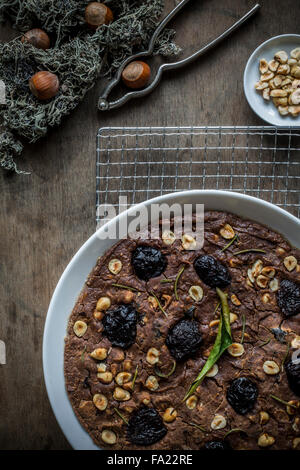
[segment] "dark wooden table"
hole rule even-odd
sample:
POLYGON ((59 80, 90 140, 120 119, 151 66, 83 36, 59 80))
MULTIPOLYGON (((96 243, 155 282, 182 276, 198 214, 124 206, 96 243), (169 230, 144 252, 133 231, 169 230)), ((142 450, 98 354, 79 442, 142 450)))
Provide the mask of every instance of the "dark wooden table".
MULTIPOLYGON (((242 80, 245 63, 256 46, 272 36, 285 33, 300 33, 297 14, 298 0, 261 0, 262 11, 240 31, 211 53, 187 69, 165 76, 161 86, 151 95, 141 101, 132 102, 122 109, 105 114, 97 113, 96 104, 101 84, 91 91, 78 109, 44 140, 26 148, 20 166, 31 171, 30 176, 18 176, 0 172, 1 201, 0 208, 0 253, 1 257, 0 272, 0 338, 7 344, 7 365, 0 367, 0 449, 70 449, 68 444, 57 424, 49 404, 43 379, 42 360, 42 336, 48 304, 59 277, 72 256, 95 229, 95 137, 98 128, 103 126, 192 125, 249 125, 262 124, 250 109, 244 97, 242 80)), ((177 41, 184 46, 186 54, 216 36, 254 5, 254 0, 194 0, 176 22, 177 41)), ((1 27, 0 40, 7 40, 16 34, 7 27, 1 27)), ((169 8, 175 0, 168 0, 169 8)))

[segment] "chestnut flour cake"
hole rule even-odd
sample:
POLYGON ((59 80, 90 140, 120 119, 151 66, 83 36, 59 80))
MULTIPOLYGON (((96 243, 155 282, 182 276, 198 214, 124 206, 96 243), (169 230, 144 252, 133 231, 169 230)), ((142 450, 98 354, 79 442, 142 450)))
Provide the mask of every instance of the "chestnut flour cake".
POLYGON ((188 235, 177 241, 172 232, 163 231, 159 239, 123 239, 100 258, 87 280, 70 317, 65 347, 65 372, 66 388, 73 408, 81 424, 99 447, 114 449, 287 449, 300 449, 300 365, 294 354, 300 347, 300 250, 293 249, 281 235, 263 226, 229 213, 211 211, 205 213, 205 241, 202 249, 194 251, 194 240, 188 235), (208 369, 200 381, 194 382, 205 365, 208 369), (212 360, 217 348, 221 353, 212 360))

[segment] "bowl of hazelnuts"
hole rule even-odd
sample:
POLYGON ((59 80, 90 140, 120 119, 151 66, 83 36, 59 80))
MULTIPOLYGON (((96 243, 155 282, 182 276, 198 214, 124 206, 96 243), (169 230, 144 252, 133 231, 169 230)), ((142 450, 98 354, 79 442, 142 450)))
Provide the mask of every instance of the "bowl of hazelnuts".
POLYGON ((300 128, 300 35, 294 34, 286 34, 271 38, 262 44, 253 52, 248 61, 244 73, 244 91, 248 102, 253 111, 262 119, 272 125, 278 127, 287 127, 300 128))

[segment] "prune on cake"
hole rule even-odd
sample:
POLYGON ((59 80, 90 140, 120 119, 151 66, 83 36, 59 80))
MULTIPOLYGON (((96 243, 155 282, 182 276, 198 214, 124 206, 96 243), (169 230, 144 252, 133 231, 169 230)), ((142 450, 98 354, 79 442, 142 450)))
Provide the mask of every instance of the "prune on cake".
POLYGON ((202 449, 203 450, 229 450, 230 448, 229 444, 223 441, 209 441, 208 443, 207 441, 202 449))
POLYGON ((229 285, 231 281, 231 276, 226 266, 225 266, 215 258, 210 255, 202 255, 195 259, 194 264, 194 268, 200 279, 206 284, 211 287, 218 287, 223 288, 229 285))
POLYGON ((163 438, 166 434, 167 430, 163 423, 162 419, 158 412, 153 408, 141 407, 136 411, 132 413, 128 422, 127 429, 127 437, 133 444, 138 445, 143 445, 145 446, 154 444, 163 438))
POLYGON ((141 245, 136 248, 133 252, 131 262, 135 273, 138 278, 142 280, 147 281, 151 278, 159 276, 163 273, 167 266, 167 261, 165 256, 161 252, 161 251, 153 247, 141 245))
POLYGON ((297 359, 297 361, 293 361, 291 360, 285 364, 285 369, 288 381, 290 388, 296 395, 300 397, 300 359, 297 359))
POLYGON ((288 279, 283 279, 280 284, 280 288, 277 294, 277 299, 278 305, 286 317, 294 316, 300 313, 300 285, 288 279))
POLYGON ((105 315, 102 321, 104 328, 103 332, 107 337, 114 347, 115 346, 120 347, 125 349, 132 345, 135 341, 136 337, 136 327, 138 319, 138 313, 135 308, 131 305, 127 305, 121 304, 113 310, 109 310, 105 315))
POLYGON ((227 391, 227 399, 229 403, 236 412, 237 413, 243 415, 247 413, 252 410, 256 402, 258 394, 258 390, 256 384, 247 378, 241 377, 232 381, 227 391))
POLYGON ((166 344, 171 354, 176 361, 181 361, 188 358, 197 352, 202 342, 202 336, 200 332, 198 327, 198 323, 194 320, 182 319, 175 324, 169 331, 166 340, 166 344))

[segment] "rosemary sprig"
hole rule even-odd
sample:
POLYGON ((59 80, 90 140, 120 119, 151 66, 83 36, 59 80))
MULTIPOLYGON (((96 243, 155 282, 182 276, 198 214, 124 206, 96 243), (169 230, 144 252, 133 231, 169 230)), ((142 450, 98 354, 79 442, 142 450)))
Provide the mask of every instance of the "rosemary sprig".
POLYGON ((200 425, 199 425, 195 423, 185 423, 187 424, 195 427, 205 433, 208 431, 200 425))
POLYGON ((135 371, 132 383, 132 390, 134 390, 135 383, 137 378, 138 372, 138 366, 137 364, 135 371))
POLYGON ((297 409, 297 406, 292 404, 290 404, 284 400, 276 396, 271 394, 270 397, 282 404, 287 405, 285 406, 289 406, 293 408, 297 409))
POLYGON ((222 252, 226 251, 237 239, 238 237, 237 233, 232 240, 224 247, 223 248, 221 251, 222 252))
POLYGON ((164 373, 160 372, 157 366, 155 366, 154 371, 156 375, 162 378, 169 378, 175 371, 177 365, 175 360, 174 362, 173 360, 173 365, 171 369, 167 374, 162 374, 164 373))
POLYGON ((281 365, 281 368, 283 372, 283 368, 289 353, 290 347, 290 343, 288 342, 285 355, 283 358, 281 365))
POLYGON ((242 329, 241 342, 240 340, 241 344, 243 344, 244 340, 245 333, 246 323, 246 318, 244 314, 242 316, 242 329))
POLYGON ((220 321, 217 336, 214 345, 206 362, 204 366, 200 372, 197 377, 192 383, 190 387, 183 400, 184 401, 191 396, 204 379, 207 373, 218 360, 229 346, 232 344, 232 340, 230 322, 230 312, 227 299, 227 294, 226 294, 218 288, 216 290, 221 302, 222 309, 221 310, 220 321))
POLYGON ((228 437, 231 433, 238 432, 242 432, 246 434, 246 433, 247 432, 242 429, 238 428, 234 428, 230 430, 224 435, 224 439, 226 439, 226 437, 228 437))
POLYGON ((112 284, 111 285, 118 288, 123 289, 129 290, 135 292, 143 292, 139 290, 130 286, 125 285, 121 284, 114 283, 112 284))
POLYGON ((237 255, 246 253, 251 252, 253 252, 264 253, 265 255, 266 251, 261 249, 257 249, 253 248, 254 249, 247 249, 243 250, 233 253, 233 255, 237 255))
POLYGON ((174 289, 175 299, 178 300, 179 300, 177 289, 178 283, 181 276, 185 269, 185 266, 183 266, 179 271, 176 277, 174 285, 174 289))
POLYGON ((125 418, 119 411, 118 409, 114 407, 115 412, 117 413, 119 417, 123 420, 126 425, 128 425, 128 422, 125 418))
POLYGON ((167 283, 172 283, 175 281, 172 279, 163 279, 160 281, 162 284, 167 283))
POLYGON ((160 302, 158 298, 153 291, 149 293, 154 297, 158 304, 158 306, 162 312, 167 318, 168 316, 168 315, 165 311, 160 302))
POLYGON ((272 339, 273 338, 270 338, 266 340, 260 345, 258 346, 261 347, 262 347, 268 344, 269 344, 272 339))

